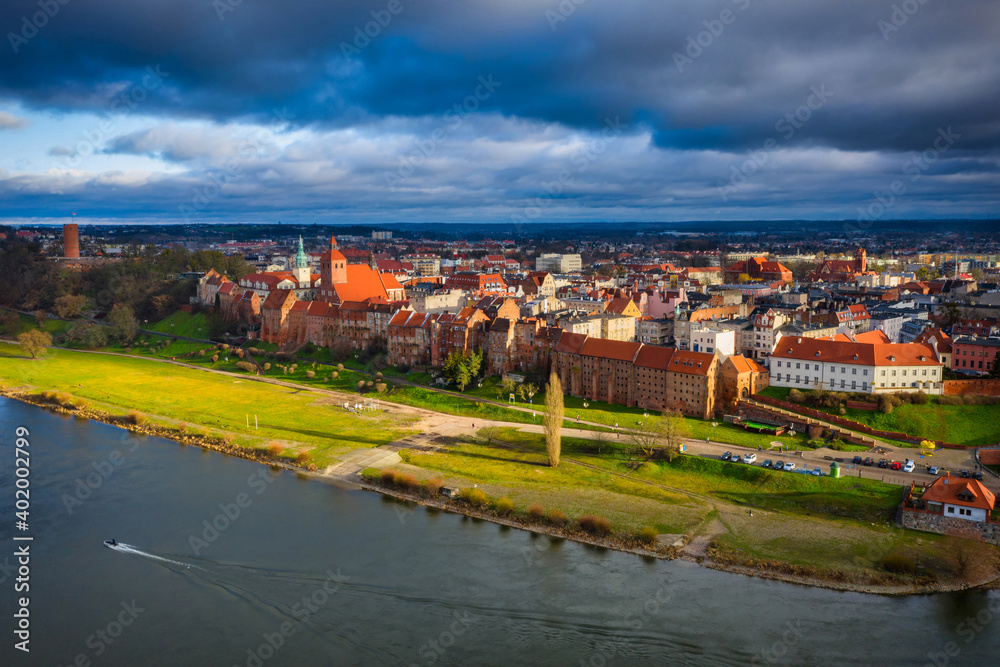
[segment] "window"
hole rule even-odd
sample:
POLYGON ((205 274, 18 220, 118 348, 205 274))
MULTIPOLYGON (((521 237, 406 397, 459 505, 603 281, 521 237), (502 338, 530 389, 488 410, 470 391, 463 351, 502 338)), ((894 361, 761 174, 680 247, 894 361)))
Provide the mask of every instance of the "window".
POLYGON ((863 375, 866 376, 868 375, 868 370, 866 369, 863 370, 863 375))
POLYGON ((857 374, 857 370, 856 368, 852 368, 851 371, 852 375, 856 375, 857 374))
POLYGON ((796 363, 796 369, 800 369, 800 363, 796 363))
POLYGON ((814 365, 814 369, 815 371, 819 371, 819 365, 814 365))
POLYGON ((881 371, 881 376, 884 377, 886 376, 886 371, 884 370, 881 371))
POLYGON ((950 506, 947 508, 947 512, 953 514, 955 509, 955 508, 950 506))

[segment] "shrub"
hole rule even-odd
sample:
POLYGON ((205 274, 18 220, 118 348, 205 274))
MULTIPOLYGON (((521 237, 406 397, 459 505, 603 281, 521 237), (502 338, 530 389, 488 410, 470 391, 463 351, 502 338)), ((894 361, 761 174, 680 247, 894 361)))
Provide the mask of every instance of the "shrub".
POLYGON ((310 370, 305 373, 307 379, 311 379, 315 378, 315 372, 311 370, 310 370))
POLYGON ((248 348, 248 352, 252 355, 257 355, 259 352, 258 348, 253 347, 249 347, 251 348, 248 348))
POLYGON ((826 441, 820 438, 814 438, 807 441, 808 446, 812 448, 820 448, 826 446, 826 441))
POLYGON ((134 411, 129 412, 126 418, 129 423, 136 425, 145 425, 148 421, 148 417, 141 413, 134 411))
POLYGON ((532 504, 527 511, 529 516, 533 519, 539 520, 545 516, 545 511, 543 507, 539 504, 532 504))
POLYGON ((234 350, 234 351, 237 357, 241 359, 244 357, 244 351, 238 348, 234 350))
POLYGON ((509 497, 502 497, 495 502, 494 509, 500 515, 506 515, 511 513, 514 508, 514 503, 509 497))
POLYGON ((400 473, 398 472, 394 474, 393 481, 394 485, 405 490, 418 490, 421 486, 420 482, 412 474, 400 473))
POLYGON ((278 443, 272 443, 267 447, 266 451, 270 456, 274 457, 278 457, 282 454, 283 449, 282 445, 278 443))
POLYGON ((336 379, 339 377, 339 373, 338 372, 334 372, 330 374, 332 379, 336 379))
POLYGON ((548 517, 548 521, 554 525, 559 526, 564 526, 567 522, 567 518, 565 514, 558 510, 553 510, 549 511, 548 517))
POLYGON ((474 506, 482 506, 487 504, 488 500, 488 496, 483 490, 476 488, 468 488, 462 490, 460 493, 460 497, 468 503, 474 506))
POLYGON ((847 413, 846 408, 842 407, 838 409, 838 415, 843 416, 845 416, 847 413))
POLYGON ((80 410, 87 406, 86 400, 76 397, 78 398, 72 398, 70 402, 75 409, 80 410))
POLYGON ((940 396, 937 402, 941 405, 955 406, 964 404, 963 396, 940 396))
POLYGON ((236 362, 237 369, 238 368, 247 372, 254 373, 256 372, 256 367, 253 363, 245 361, 236 362))
POLYGON ((579 522, 580 527, 585 531, 597 535, 605 535, 611 532, 611 521, 605 517, 587 514, 580 517, 579 522))
POLYGON ((916 570, 916 564, 914 560, 908 556, 896 553, 893 553, 886 556, 881 560, 880 564, 882 568, 889 572, 899 574, 913 574, 916 570))
POLYGON ((219 355, 218 354, 214 354, 211 358, 210 361, 213 363, 217 363, 219 359, 219 355))
POLYGON ((889 395, 885 394, 879 395, 878 404, 878 408, 880 412, 887 415, 892 413, 894 407, 893 402, 889 395))
POLYGON ((379 381, 383 379, 383 375, 381 372, 377 372, 379 373, 376 373, 375 378, 379 381))
POLYGON ((435 497, 439 495, 444 485, 442 480, 438 479, 431 479, 423 481, 423 491, 427 496, 435 497))
POLYGON ((263 367, 264 371, 268 371, 271 369, 271 365, 269 362, 265 362, 263 365, 263 367))
POLYGON ((201 356, 205 356, 206 352, 204 349, 202 349, 198 351, 198 355, 201 356))
POLYGON ((224 343, 220 345, 219 349, 223 350, 224 351, 228 351, 230 348, 231 347, 227 344, 224 343))
POLYGON ((651 544, 655 542, 658 532, 655 528, 647 526, 641 529, 638 534, 637 537, 640 542, 647 544, 651 544))
POLYGON ((342 372, 344 370, 344 366, 342 363, 338 363, 336 367, 336 368, 338 372, 342 372))
POLYGON ((125 354, 131 354, 133 348, 131 347, 125 347, 124 350, 125 354))
POLYGON ((805 402, 805 395, 799 389, 791 388, 787 396, 787 401, 798 404, 805 402))
POLYGON ((395 482, 395 478, 396 472, 391 470, 382 470, 380 476, 382 483, 388 485, 393 485, 395 482))

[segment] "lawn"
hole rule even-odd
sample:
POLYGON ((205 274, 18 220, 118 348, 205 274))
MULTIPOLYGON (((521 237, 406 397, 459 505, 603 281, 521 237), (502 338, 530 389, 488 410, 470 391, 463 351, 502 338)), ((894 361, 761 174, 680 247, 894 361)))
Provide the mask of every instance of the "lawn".
MULTIPOLYGON (((971 446, 981 446, 1000 443, 1000 405, 940 405, 937 396, 930 396, 927 405, 915 405, 905 404, 894 408, 891 414, 886 415, 878 411, 847 409, 844 417, 878 430, 900 432, 923 438, 971 446)), ((788 388, 769 387, 760 394, 787 401, 788 388)), ((816 408, 829 414, 837 414, 835 408, 816 408)))
POLYGON ((142 328, 171 335, 193 338, 208 339, 210 336, 205 314, 201 313, 189 313, 182 311, 178 311, 160 321, 152 324, 140 323, 142 328))
POLYGON ((19 346, 0 344, 0 379, 11 385, 26 385, 63 391, 88 400, 102 408, 109 406, 125 410, 137 410, 170 423, 179 422, 236 433, 241 444, 260 445, 276 440, 310 449, 318 465, 327 464, 337 455, 353 449, 382 445, 404 436, 412 422, 398 415, 388 416, 378 413, 354 415, 334 405, 334 401, 318 395, 251 381, 203 373, 196 370, 130 357, 117 357, 51 349, 42 360, 30 360, 23 356, 19 346), (259 423, 259 430, 253 427, 255 413, 259 423))

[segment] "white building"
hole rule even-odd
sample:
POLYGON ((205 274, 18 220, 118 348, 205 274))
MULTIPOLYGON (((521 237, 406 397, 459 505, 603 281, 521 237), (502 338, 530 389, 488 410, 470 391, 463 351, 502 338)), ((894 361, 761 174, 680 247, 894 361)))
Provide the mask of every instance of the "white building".
POLYGON ((735 354, 736 346, 736 334, 735 330, 699 326, 695 325, 691 327, 690 338, 690 349, 695 352, 702 352, 712 354, 716 354, 721 357, 731 356, 735 354))
POLYGON ((771 386, 790 387, 802 389, 849 391, 865 393, 924 392, 930 394, 942 394, 943 364, 932 345, 918 343, 897 344, 887 343, 867 343, 798 337, 783 337, 772 354, 770 360, 770 382, 771 386))
POLYGON ((566 274, 569 273, 579 273, 582 268, 582 262, 581 255, 577 254, 563 254, 550 253, 543 254, 536 258, 536 271, 546 271, 552 273, 566 274))

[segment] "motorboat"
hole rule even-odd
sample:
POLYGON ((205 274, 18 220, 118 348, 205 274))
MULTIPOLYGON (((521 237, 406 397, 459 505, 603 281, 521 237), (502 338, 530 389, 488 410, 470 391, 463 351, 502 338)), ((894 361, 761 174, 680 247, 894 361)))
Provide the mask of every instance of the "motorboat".
POLYGON ((118 546, 118 544, 114 538, 113 538, 109 540, 104 540, 103 542, 105 546, 112 547, 118 546))

